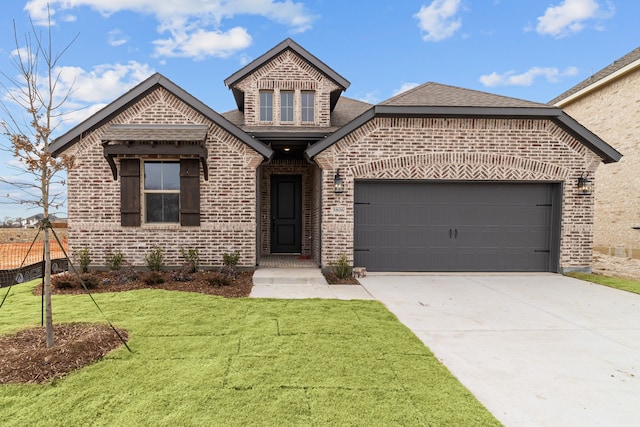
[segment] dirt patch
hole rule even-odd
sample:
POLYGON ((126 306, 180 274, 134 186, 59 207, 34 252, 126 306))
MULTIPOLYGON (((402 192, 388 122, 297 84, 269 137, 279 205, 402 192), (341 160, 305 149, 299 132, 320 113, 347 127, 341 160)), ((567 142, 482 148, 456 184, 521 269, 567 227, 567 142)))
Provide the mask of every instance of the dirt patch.
MULTIPOLYGON (((120 339, 109 325, 91 324, 59 324, 54 326, 55 344, 51 349, 46 347, 45 329, 40 327, 20 331, 15 334, 7 336, 0 336, 0 383, 4 384, 13 383, 43 383, 65 375, 100 359, 113 350, 123 345, 120 339)), ((124 339, 128 339, 128 332, 122 329, 117 330, 124 339)))
MULTIPOLYGON (((11 243, 30 243, 38 236, 38 240, 42 240, 43 234, 38 228, 0 228, 0 244, 11 243)), ((60 240, 68 238, 68 228, 55 228, 54 231, 60 240)), ((50 232, 51 240, 56 240, 50 232)))
POLYGON ((354 277, 350 277, 342 279, 338 278, 336 274, 332 272, 327 272, 329 273, 324 273, 324 276, 327 281, 330 285, 360 285, 359 281, 355 278, 354 277))

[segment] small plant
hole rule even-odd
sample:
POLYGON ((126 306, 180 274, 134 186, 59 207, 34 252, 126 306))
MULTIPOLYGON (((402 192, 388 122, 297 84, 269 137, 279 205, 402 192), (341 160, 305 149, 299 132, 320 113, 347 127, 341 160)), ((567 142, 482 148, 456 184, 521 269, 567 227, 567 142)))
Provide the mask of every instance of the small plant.
POLYGON ((222 273, 211 271, 205 274, 202 279, 209 285, 216 287, 227 286, 231 285, 231 283, 228 276, 222 273))
POLYGON ((121 251, 118 250, 112 253, 111 252, 106 254, 105 259, 106 266, 113 271, 117 271, 121 269, 124 262, 124 256, 121 251))
POLYGON ((146 254, 144 258, 146 265, 150 271, 155 272, 159 272, 163 266, 164 250, 158 246, 154 246, 148 254, 146 254))
POLYGON ((352 272, 352 268, 349 263, 349 262, 345 253, 344 252, 337 261, 329 263, 332 270, 333 274, 335 274, 338 279, 346 279, 351 277, 352 272))
POLYGON ((172 271, 169 275, 169 281, 184 282, 188 282, 192 280, 191 273, 193 274, 192 265, 186 262, 181 269, 176 271, 172 271))
POLYGON ((78 250, 73 253, 74 260, 80 265, 81 271, 83 273, 88 273, 88 268, 92 260, 90 256, 89 248, 83 248, 78 250))
POLYGON ((114 283, 120 285, 125 285, 136 281, 140 277, 139 273, 135 270, 133 266, 129 265, 125 265, 124 267, 116 272, 113 277, 114 283))
POLYGON ((239 261, 240 257, 240 252, 238 251, 233 252, 235 253, 224 253, 223 256, 223 265, 230 267, 234 269, 237 265, 239 261))
POLYGON ((165 278, 163 274, 160 272, 156 270, 157 271, 151 271, 145 274, 144 275, 142 279, 145 284, 151 286, 163 283, 165 282, 165 278))
MULTIPOLYGON (((99 280, 97 276, 93 274, 89 273, 84 273, 80 275, 80 277, 81 281, 87 289, 93 289, 97 287, 99 283, 99 280)), ((82 283, 80 286, 82 287, 82 283)))
POLYGON ((190 268, 190 273, 194 273, 198 270, 199 264, 199 256, 197 248, 190 248, 186 249, 181 247, 181 255, 185 260, 187 264, 190 268))
POLYGON ((220 271, 222 273, 229 277, 234 277, 236 274, 236 267, 239 261, 240 257, 240 251, 236 251, 232 253, 223 253, 223 266, 220 271))
POLYGON ((58 274, 52 276, 51 281, 52 286, 58 289, 69 289, 77 286, 78 284, 77 275, 67 272, 62 273, 58 274))

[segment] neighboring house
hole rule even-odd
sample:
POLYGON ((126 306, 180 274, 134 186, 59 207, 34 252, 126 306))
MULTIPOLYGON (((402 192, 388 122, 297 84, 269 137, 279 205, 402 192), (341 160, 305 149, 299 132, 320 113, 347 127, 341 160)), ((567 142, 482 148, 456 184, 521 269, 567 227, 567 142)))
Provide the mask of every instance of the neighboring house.
POLYGON ((606 140, 615 143, 616 149, 625 155, 619 163, 598 169, 595 175, 595 207, 594 250, 605 253, 640 258, 640 199, 637 192, 640 187, 640 49, 639 47, 554 99, 549 103, 562 108, 573 117, 606 140))
POLYGON ((89 247, 97 261, 105 252, 119 250, 135 265, 144 265, 143 258, 155 244, 165 248, 167 265, 181 265, 180 248, 198 248, 202 266, 220 266, 222 253, 240 251, 240 265, 252 267, 271 254, 300 254, 325 267, 345 253, 350 261, 371 271, 543 271, 590 270, 592 252, 593 196, 580 194, 576 183, 586 173, 592 175, 601 162, 616 162, 621 154, 556 107, 433 83, 424 84, 375 106, 341 96, 350 82, 289 38, 226 79, 239 108, 221 115, 164 77, 154 75, 58 139, 51 145, 54 155, 76 155, 76 165, 68 174, 69 242, 71 248, 89 247))
POLYGON ((39 226, 40 222, 44 217, 44 215, 42 214, 37 214, 31 216, 27 218, 22 219, 22 227, 25 228, 35 228, 39 226))

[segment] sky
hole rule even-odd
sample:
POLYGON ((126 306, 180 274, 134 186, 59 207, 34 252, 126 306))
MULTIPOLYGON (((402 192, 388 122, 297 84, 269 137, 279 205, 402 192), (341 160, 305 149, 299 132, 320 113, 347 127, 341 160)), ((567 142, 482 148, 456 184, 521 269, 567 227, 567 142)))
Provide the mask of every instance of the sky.
MULTIPOLYGON (((343 95, 375 104, 421 83, 435 82, 545 103, 626 54, 640 46, 640 4, 635 0, 366 0, 28 0, 3 0, 0 9, 0 74, 12 77, 18 75, 11 63, 33 23, 37 32, 47 32, 47 5, 51 14, 53 49, 56 53, 73 41, 58 63, 61 90, 74 90, 62 108, 70 110, 52 137, 59 136, 157 71, 220 113, 236 108, 232 94, 222 81, 288 37, 292 39, 352 83, 343 95), (19 47, 14 40, 14 22, 17 30, 19 47)), ((0 183, 0 219, 25 217, 41 212, 23 205, 1 203, 16 189, 0 183)), ((0 176, 14 180, 15 158, 0 150, 0 176)), ((0 75, 0 101, 12 108, 6 89, 15 89, 0 75)), ((7 147, 10 141, 0 135, 0 145, 7 147)), ((58 216, 66 217, 66 206, 62 206, 58 216)), ((0 122, 7 119, 0 109, 0 122)))

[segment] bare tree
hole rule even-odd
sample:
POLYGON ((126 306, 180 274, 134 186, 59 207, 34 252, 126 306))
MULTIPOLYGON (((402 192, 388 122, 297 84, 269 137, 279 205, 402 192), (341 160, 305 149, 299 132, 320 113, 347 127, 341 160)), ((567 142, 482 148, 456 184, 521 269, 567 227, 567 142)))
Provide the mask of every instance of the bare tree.
POLYGON ((62 188, 64 181, 59 175, 63 171, 72 166, 73 157, 54 158, 49 151, 51 136, 64 114, 63 106, 72 92, 70 87, 60 94, 60 75, 58 64, 62 56, 74 42, 75 38, 59 52, 54 52, 51 30, 51 17, 49 13, 49 19, 45 34, 39 33, 31 20, 31 32, 26 34, 23 39, 19 38, 14 20, 14 37, 16 49, 12 55, 12 64, 17 72, 17 77, 0 70, 4 80, 1 84, 6 93, 0 101, 1 108, 6 117, 0 121, 4 135, 8 138, 9 146, 2 147, 18 161, 14 168, 19 174, 13 178, 2 177, 0 181, 13 187, 19 191, 5 199, 11 203, 31 206, 42 210, 44 217, 43 235, 45 264, 44 268, 46 320, 46 336, 47 348, 54 345, 53 321, 50 290, 51 278, 50 233, 48 221, 50 209, 59 209, 65 198, 62 188), (56 192, 51 189, 61 183, 60 189, 56 192))

